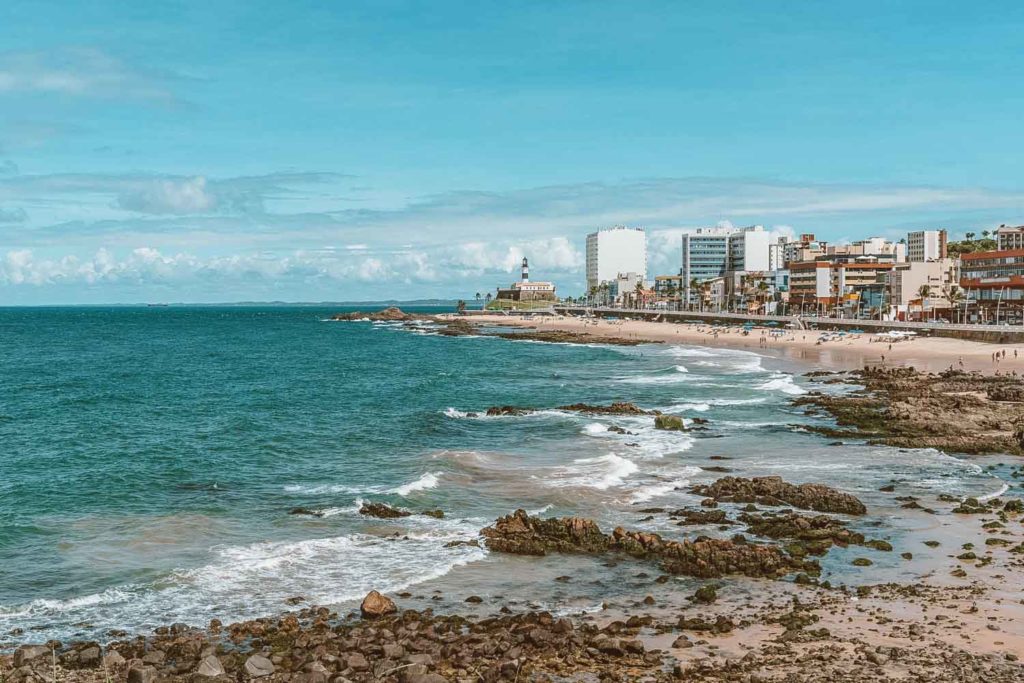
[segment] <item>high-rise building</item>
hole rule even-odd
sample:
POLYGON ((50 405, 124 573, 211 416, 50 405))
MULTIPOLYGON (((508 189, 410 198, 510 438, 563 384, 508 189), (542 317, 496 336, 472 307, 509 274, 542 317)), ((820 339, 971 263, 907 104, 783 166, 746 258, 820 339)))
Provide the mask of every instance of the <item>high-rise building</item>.
POLYGON ((629 228, 622 225, 588 234, 586 242, 586 268, 587 286, 589 291, 605 282, 616 280, 621 273, 637 273, 642 281, 646 279, 647 267, 647 257, 646 234, 642 228, 629 228))
POLYGON ((682 270, 685 303, 694 303, 697 295, 692 290, 691 283, 695 280, 699 283, 724 276, 728 272, 762 272, 770 270, 770 236, 761 225, 743 228, 701 228, 682 236, 682 270))
POLYGON ((729 237, 729 270, 733 271, 754 272, 764 272, 770 270, 769 246, 770 236, 760 224, 734 231, 729 237))
POLYGON ((906 243, 907 251, 907 259, 911 262, 926 262, 946 258, 947 254, 946 244, 947 240, 947 234, 945 230, 923 230, 909 232, 906 243))

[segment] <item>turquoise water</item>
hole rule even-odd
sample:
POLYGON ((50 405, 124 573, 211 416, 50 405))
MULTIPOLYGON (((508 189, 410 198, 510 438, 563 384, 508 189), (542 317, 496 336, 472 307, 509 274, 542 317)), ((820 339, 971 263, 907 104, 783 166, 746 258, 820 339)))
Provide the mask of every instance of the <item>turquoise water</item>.
MULTIPOLYGON (((579 514, 668 534, 717 533, 714 529, 681 529, 636 513, 643 506, 682 506, 696 501, 680 487, 720 476, 700 468, 722 464, 743 475, 779 474, 792 481, 822 481, 859 494, 873 509, 860 524, 879 537, 956 532, 955 519, 899 510, 877 488, 895 478, 916 495, 995 493, 1003 483, 980 464, 939 453, 852 445, 837 447, 799 428, 809 420, 787 403, 806 387, 801 368, 748 351, 658 345, 624 348, 524 343, 483 337, 448 338, 392 324, 326 322, 338 307, 0 308, 0 644, 74 637, 103 637, 114 628, 142 632, 172 620, 196 624, 278 613, 295 594, 317 603, 345 606, 374 588, 392 591, 468 581, 502 583, 502 560, 472 546, 445 547, 451 541, 474 538, 482 526, 518 507, 554 514, 579 514), (468 413, 507 404, 549 407, 576 402, 607 403, 616 399, 712 421, 709 432, 657 433, 647 417, 602 419, 548 410, 528 417, 480 418, 468 413), (417 511, 441 507, 446 519, 415 516, 384 524, 355 513, 364 500, 381 500, 417 511), (287 514, 297 505, 324 512, 320 519, 287 514), (606 431, 613 423, 634 433, 625 436, 606 431)), ((922 568, 884 556, 877 569, 903 579, 922 568)), ((827 560, 826 570, 846 579, 842 554, 827 560)), ((533 585, 532 599, 547 590, 533 585)))

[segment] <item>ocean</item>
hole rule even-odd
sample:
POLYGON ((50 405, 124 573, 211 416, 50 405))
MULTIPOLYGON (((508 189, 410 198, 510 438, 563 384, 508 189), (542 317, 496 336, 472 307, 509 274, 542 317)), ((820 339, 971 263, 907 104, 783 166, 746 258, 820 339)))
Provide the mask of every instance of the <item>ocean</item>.
MULTIPOLYGON (((817 421, 789 403, 811 387, 803 373, 813 368, 752 351, 696 346, 584 346, 436 335, 430 325, 326 321, 345 307, 279 306, 183 307, 0 308, 0 648, 52 638, 109 640, 116 632, 143 633, 169 622, 197 624, 279 614, 291 598, 349 611, 368 590, 411 593, 406 603, 453 610, 492 609, 498 600, 566 612, 594 609, 610 596, 643 589, 631 564, 611 568, 589 558, 511 558, 465 543, 496 518, 520 507, 537 514, 593 516, 606 529, 621 525, 680 538, 687 535, 732 535, 737 529, 675 526, 663 515, 647 520, 642 508, 696 505, 686 486, 724 476, 712 466, 743 476, 777 474, 792 482, 817 481, 854 493, 868 504, 871 513, 853 524, 872 536, 915 546, 914 561, 878 552, 870 581, 913 579, 931 570, 924 537, 954 543, 962 528, 957 517, 902 509, 877 489, 893 480, 924 501, 943 493, 980 496, 1020 492, 997 457, 961 458, 934 451, 835 443, 804 428, 817 421), (683 433, 656 431, 649 417, 598 417, 554 410, 557 405, 616 401, 709 420, 708 430, 683 433), (417 512, 441 508, 444 519, 415 515, 395 520, 368 519, 356 512, 364 501, 382 501, 417 512), (541 410, 520 418, 480 416, 491 405, 532 406, 541 410), (462 604, 469 590, 488 598, 479 609, 462 604), (321 517, 289 514, 297 506, 318 511, 321 517), (576 582, 552 581, 570 571, 576 582)), ((834 550, 823 561, 825 579, 856 584, 862 570, 849 566, 852 550, 834 550)), ((682 590, 694 582, 678 578, 667 589, 682 590)))

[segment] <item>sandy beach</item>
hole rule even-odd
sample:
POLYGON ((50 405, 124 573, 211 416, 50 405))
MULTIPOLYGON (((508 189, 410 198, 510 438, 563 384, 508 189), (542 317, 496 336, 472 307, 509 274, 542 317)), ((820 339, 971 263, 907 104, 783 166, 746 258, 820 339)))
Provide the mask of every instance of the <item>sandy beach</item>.
POLYGON ((563 331, 628 339, 646 339, 670 343, 693 344, 750 350, 782 358, 810 363, 824 369, 840 370, 861 368, 867 365, 912 366, 924 371, 937 372, 951 368, 990 373, 1024 373, 1024 344, 998 345, 941 337, 912 337, 898 342, 876 334, 850 334, 819 343, 823 332, 808 330, 785 331, 757 326, 746 335, 741 327, 719 327, 698 323, 675 323, 623 320, 586 319, 563 316, 524 318, 499 315, 474 315, 470 321, 478 323, 563 331))

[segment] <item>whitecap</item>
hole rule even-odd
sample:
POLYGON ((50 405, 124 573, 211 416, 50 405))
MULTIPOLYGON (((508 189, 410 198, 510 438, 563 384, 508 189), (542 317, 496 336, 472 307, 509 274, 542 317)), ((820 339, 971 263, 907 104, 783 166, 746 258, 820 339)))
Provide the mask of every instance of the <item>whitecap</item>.
POLYGON ((1001 496, 1007 492, 1010 488, 1007 483, 1003 483, 999 490, 993 493, 977 496, 976 498, 979 502, 983 502, 997 498, 1001 496))
POLYGON ((787 374, 778 373, 771 376, 769 380, 757 386, 756 389, 764 391, 780 391, 787 394, 794 395, 806 394, 806 390, 796 385, 792 376, 787 374))
POLYGON ((556 468, 556 477, 547 481, 548 485, 560 487, 581 487, 602 490, 617 486, 621 486, 627 478, 639 470, 638 465, 631 460, 615 454, 609 454, 601 456, 574 460, 572 466, 565 466, 556 468))

